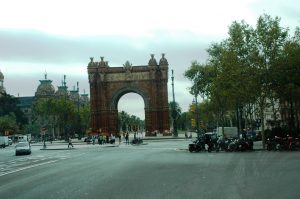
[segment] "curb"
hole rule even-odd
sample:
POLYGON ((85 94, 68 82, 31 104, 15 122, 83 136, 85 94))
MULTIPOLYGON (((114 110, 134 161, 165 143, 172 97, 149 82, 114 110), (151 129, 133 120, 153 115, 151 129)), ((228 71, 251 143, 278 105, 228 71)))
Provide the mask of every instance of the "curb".
POLYGON ((39 149, 42 150, 76 150, 76 148, 51 148, 53 149, 49 148, 45 148, 47 149, 39 149))

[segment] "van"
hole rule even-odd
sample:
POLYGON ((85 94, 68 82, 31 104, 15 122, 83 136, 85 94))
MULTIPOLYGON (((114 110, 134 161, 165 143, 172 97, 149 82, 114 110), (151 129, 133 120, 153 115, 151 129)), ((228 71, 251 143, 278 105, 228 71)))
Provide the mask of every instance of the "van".
POLYGON ((0 136, 0 147, 3 148, 4 148, 9 145, 8 136, 0 136))
POLYGON ((217 136, 223 138, 224 135, 224 137, 225 138, 238 138, 238 131, 237 127, 222 127, 217 127, 216 132, 217 136), (223 135, 223 131, 222 128, 224 128, 224 133, 223 135))

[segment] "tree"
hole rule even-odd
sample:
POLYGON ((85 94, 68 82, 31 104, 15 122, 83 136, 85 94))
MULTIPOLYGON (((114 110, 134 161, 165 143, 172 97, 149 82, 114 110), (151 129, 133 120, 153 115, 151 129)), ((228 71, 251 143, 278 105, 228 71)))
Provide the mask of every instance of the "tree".
POLYGON ((145 125, 143 120, 142 120, 138 117, 134 115, 131 115, 124 111, 122 111, 118 113, 118 122, 120 131, 125 131, 123 132, 132 131, 137 131, 143 129, 145 125))
POLYGON ((126 131, 128 131, 128 127, 130 116, 129 114, 124 111, 122 111, 118 113, 118 119, 119 123, 118 121, 120 131, 128 132, 126 131))
POLYGON ((185 74, 183 75, 194 83, 190 89, 190 93, 193 95, 196 95, 209 96, 211 92, 211 85, 213 80, 216 76, 216 72, 215 68, 209 65, 205 65, 201 64, 196 61, 193 61, 189 69, 185 71, 185 74))
POLYGON ((8 119, 10 120, 15 119, 14 123, 19 127, 13 129, 17 130, 13 132, 15 132, 18 130, 23 128, 28 122, 26 117, 19 107, 17 106, 18 102, 17 98, 14 97, 8 94, 4 93, 0 99, 0 117, 4 117, 6 121, 8 119))
MULTIPOLYGON (((268 108, 270 103, 274 105, 276 101, 274 87, 278 88, 284 84, 278 80, 280 73, 276 68, 283 55, 285 45, 287 40, 288 30, 284 28, 280 27, 280 18, 276 17, 274 19, 270 16, 266 14, 258 18, 256 27, 253 28, 244 22, 233 22, 228 30, 229 37, 221 42, 212 44, 207 51, 209 55, 208 62, 202 65, 196 62, 192 62, 192 66, 185 72, 185 76, 193 82, 190 92, 194 95, 200 94, 207 97, 212 105, 218 119, 219 124, 224 125, 227 116, 232 114, 235 109, 239 129, 242 129, 242 116, 248 117, 249 113, 254 113, 253 108, 257 108, 259 117, 264 121, 264 111, 268 108), (257 103, 257 107, 252 105, 257 103)), ((298 50, 293 50, 289 53, 294 52, 295 57, 294 61, 282 64, 279 66, 288 65, 295 69, 295 65, 298 65, 299 59, 297 55, 298 50)), ((262 122, 262 129, 263 147, 264 145, 264 122, 262 122)), ((299 84, 299 78, 292 75, 296 79, 295 85, 299 84)), ((294 38, 300 38, 299 29, 294 38)), ((245 118, 245 125, 252 122, 251 116, 248 123, 245 118)), ((283 60, 290 60, 286 56, 283 60)), ((288 87, 295 91, 295 87, 288 87)), ((287 56, 288 51, 284 52, 287 56)))
POLYGON ((178 136, 179 135, 175 133, 175 127, 177 130, 177 121, 180 116, 181 112, 181 108, 177 102, 169 102, 169 118, 171 122, 171 125, 174 129, 173 128, 174 136, 178 136))
POLYGON ((33 107, 33 113, 35 120, 41 128, 46 127, 51 128, 57 126, 60 130, 60 132, 64 132, 65 136, 69 136, 75 132, 76 127, 78 120, 77 113, 77 109, 75 105, 71 100, 60 98, 41 98, 34 102, 33 107))
POLYGON ((17 132, 19 127, 16 121, 16 117, 14 113, 12 113, 12 112, 8 114, 0 117, 0 131, 3 136, 5 132, 17 132))
MULTIPOLYGON (((255 38, 255 45, 254 50, 256 57, 255 67, 257 68, 258 73, 258 82, 260 83, 260 87, 258 89, 257 103, 259 108, 259 115, 262 121, 264 121, 264 112, 268 105, 267 99, 273 98, 272 81, 274 80, 270 79, 271 70, 278 62, 288 35, 288 30, 280 27, 280 18, 276 17, 274 19, 270 16, 265 14, 265 15, 259 17, 256 27, 254 36, 255 38)), ((263 147, 265 147, 265 138, 264 131, 265 129, 264 122, 262 122, 262 135, 263 147)))
POLYGON ((178 128, 178 129, 186 131, 184 130, 187 130, 191 128, 190 120, 191 122, 191 114, 188 112, 184 112, 182 113, 181 113, 179 117, 177 122, 178 128))
POLYGON ((280 59, 278 63, 272 66, 272 87, 275 91, 276 95, 280 100, 285 113, 288 113, 289 120, 288 125, 290 130, 299 129, 299 118, 297 118, 298 114, 296 114, 300 112, 299 102, 300 96, 300 82, 299 78, 300 68, 300 31, 299 27, 297 27, 293 37, 289 38, 285 44, 280 59), (283 105, 288 103, 288 106, 283 105))
POLYGON ((84 105, 79 108, 80 125, 81 128, 80 128, 82 136, 83 136, 84 132, 86 132, 90 125, 91 114, 90 113, 90 105, 88 104, 86 105, 84 105))

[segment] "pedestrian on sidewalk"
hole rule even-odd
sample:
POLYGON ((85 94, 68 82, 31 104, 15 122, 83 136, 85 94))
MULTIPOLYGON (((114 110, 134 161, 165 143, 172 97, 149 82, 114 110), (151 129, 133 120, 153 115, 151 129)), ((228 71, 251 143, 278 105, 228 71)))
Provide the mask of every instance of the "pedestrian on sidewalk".
POLYGON ((127 131, 125 137, 126 144, 130 145, 129 144, 129 135, 127 131))
POLYGON ((94 137, 93 135, 92 140, 93 145, 95 145, 95 135, 94 137))
POLYGON ((119 142, 119 146, 121 143, 121 134, 119 132, 118 136, 119 142))
POLYGON ((108 145, 109 141, 109 137, 110 136, 106 135, 106 142, 108 145))
POLYGON ((188 139, 188 135, 186 131, 185 134, 185 139, 188 139))
POLYGON ((101 144, 102 145, 101 135, 99 135, 98 138, 98 144, 100 145, 101 144))
POLYGON ((71 145, 73 149, 73 147, 74 147, 72 143, 72 139, 70 137, 68 143, 68 149, 71 145))

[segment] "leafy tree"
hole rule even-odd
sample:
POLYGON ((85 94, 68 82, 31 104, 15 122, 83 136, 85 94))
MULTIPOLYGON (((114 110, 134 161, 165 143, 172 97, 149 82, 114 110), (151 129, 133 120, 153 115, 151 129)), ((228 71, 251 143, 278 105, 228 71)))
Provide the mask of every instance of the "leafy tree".
POLYGON ((122 111, 118 113, 118 120, 120 131, 125 131, 123 132, 132 131, 138 131, 139 129, 143 129, 145 124, 143 123, 145 122, 138 117, 134 115, 131 115, 124 111, 122 111))
POLYGON ((181 112, 181 108, 177 102, 169 102, 169 118, 171 122, 171 126, 175 129, 173 129, 173 134, 176 138, 178 135, 178 134, 177 130, 178 126, 177 122, 180 116, 181 112))
POLYGON ((182 113, 181 113, 177 121, 178 129, 186 131, 187 130, 191 128, 191 114, 188 112, 184 112, 182 113))
POLYGON ((16 125, 17 123, 18 128, 14 128, 15 130, 20 129, 22 129, 24 125, 26 125, 28 122, 26 117, 19 107, 17 106, 18 102, 17 98, 14 97, 8 94, 4 93, 0 99, 0 117, 3 116, 7 116, 7 115, 9 116, 4 118, 16 119, 15 120, 16 125), (11 116, 14 115, 14 117, 11 116))
POLYGON ((0 117, 0 131, 3 136, 6 131, 11 132, 17 132, 19 127, 16 121, 16 117, 14 113, 12 113, 12 112, 8 114, 0 117))
POLYGON ((293 37, 292 37, 285 43, 282 54, 281 54, 279 62, 275 65, 272 66, 272 87, 275 91, 278 99, 279 98, 283 104, 288 104, 288 106, 281 107, 288 109, 284 112, 287 112, 289 116, 289 121, 288 125, 291 129, 295 129, 295 128, 299 129, 299 118, 296 117, 300 111, 299 105, 297 106, 299 102, 300 96, 300 81, 299 77, 300 69, 300 29, 296 27, 296 30, 293 37))
POLYGON ((211 92, 211 85, 214 77, 216 77, 216 72, 215 68, 209 65, 205 65, 201 64, 196 61, 193 61, 191 66, 190 67, 187 71, 186 70, 184 76, 193 82, 192 88, 191 86, 190 91, 190 93, 194 95, 196 95, 209 96, 211 92))
MULTIPOLYGON (((270 79, 271 75, 271 68, 277 65, 278 62, 288 35, 288 30, 280 27, 280 18, 276 17, 274 19, 270 16, 265 14, 258 19, 255 31, 255 46, 254 50, 256 57, 257 62, 255 63, 258 73, 258 82, 260 83, 260 87, 258 89, 257 103, 259 108, 259 115, 262 121, 264 121, 264 112, 268 106, 267 99, 271 99, 274 97, 271 82, 274 80, 270 79)), ((264 131, 265 129, 264 122, 262 122, 262 132, 263 148, 265 145, 265 138, 264 131)))
POLYGON ((77 109, 75 105, 71 100, 60 98, 54 99, 56 98, 41 98, 34 102, 33 107, 33 113, 35 120, 35 122, 37 122, 41 128, 44 127, 49 127, 58 126, 60 130, 60 132, 64 132, 65 136, 71 135, 75 132, 75 128, 76 124, 78 121, 77 113, 77 109))
POLYGON ((128 131, 128 127, 130 118, 130 115, 124 111, 122 111, 118 113, 118 121, 120 122, 118 122, 120 130, 120 131, 124 131, 124 132, 128 131))
POLYGON ((90 125, 90 118, 91 120, 90 115, 91 117, 90 109, 90 105, 88 104, 86 105, 81 106, 79 110, 80 122, 80 127, 82 128, 78 129, 82 132, 82 136, 84 132, 86 132, 90 125))

